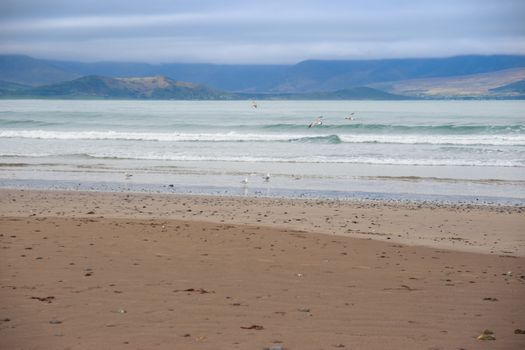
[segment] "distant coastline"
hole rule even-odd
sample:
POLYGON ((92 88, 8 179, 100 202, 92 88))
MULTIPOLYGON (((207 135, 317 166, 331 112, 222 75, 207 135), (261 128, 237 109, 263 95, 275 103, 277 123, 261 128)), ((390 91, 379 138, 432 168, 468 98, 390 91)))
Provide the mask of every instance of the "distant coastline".
POLYGON ((143 63, 99 62, 93 63, 54 61, 19 55, 0 55, 0 99, 35 99, 161 100, 390 100, 525 100, 525 56, 500 55, 486 56, 477 55, 437 58, 329 61, 310 60, 291 65, 228 65, 175 63, 155 65, 143 63))

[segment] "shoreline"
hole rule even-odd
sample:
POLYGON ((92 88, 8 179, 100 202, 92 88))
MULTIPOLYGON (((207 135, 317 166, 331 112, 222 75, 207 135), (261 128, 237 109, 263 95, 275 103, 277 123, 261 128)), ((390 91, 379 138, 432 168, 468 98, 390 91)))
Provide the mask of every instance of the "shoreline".
POLYGON ((518 220, 516 230, 523 226, 522 209, 513 207, 448 206, 389 203, 342 203, 337 201, 265 199, 112 193, 0 190, 0 243, 2 247, 0 279, 0 348, 153 349, 326 349, 339 348, 380 350, 388 343, 391 349, 438 349, 465 348, 518 349, 525 346, 525 334, 515 334, 515 329, 524 329, 525 257, 519 255, 468 251, 470 246, 461 240, 436 242, 439 246, 422 246, 435 230, 434 221, 443 224, 439 230, 471 234, 482 229, 505 242, 523 243, 522 232, 516 237, 503 235, 518 220), (341 235, 340 219, 348 222, 369 235, 341 235), (400 244, 394 231, 402 228, 409 231, 417 244, 400 244), (476 339, 486 328, 494 333, 495 341, 481 341, 476 339))
POLYGON ((0 215, 5 216, 85 217, 193 220, 216 223, 232 222, 237 224, 262 226, 280 229, 292 229, 315 233, 392 242, 408 245, 510 256, 525 257, 525 239, 522 232, 525 225, 525 207, 513 206, 461 203, 411 202, 375 200, 345 200, 314 198, 299 199, 293 198, 230 196, 221 195, 115 192, 8 189, 0 189, 0 215))
POLYGON ((0 180, 0 190, 53 191, 76 192, 150 194, 154 195, 199 196, 274 199, 343 201, 353 202, 368 201, 423 204, 428 203, 439 205, 468 205, 525 207, 525 199, 519 196, 513 197, 482 195, 446 194, 396 192, 379 192, 373 191, 318 189, 290 188, 273 187, 260 185, 240 186, 233 186, 224 184, 214 185, 200 185, 174 182, 174 185, 170 181, 143 183, 134 181, 90 180, 83 179, 67 180, 27 179, 13 179, 5 178, 0 180))

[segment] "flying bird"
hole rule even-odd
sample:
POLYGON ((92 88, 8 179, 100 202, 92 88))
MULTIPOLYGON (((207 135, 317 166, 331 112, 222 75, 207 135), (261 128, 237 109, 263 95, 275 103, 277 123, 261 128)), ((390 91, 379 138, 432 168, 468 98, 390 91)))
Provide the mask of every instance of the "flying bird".
POLYGON ((315 126, 322 125, 323 123, 323 119, 322 121, 323 116, 320 116, 308 126, 310 128, 315 126))
POLYGON ((347 120, 354 120, 354 117, 353 117, 355 113, 356 112, 354 112, 350 113, 347 117, 344 118, 347 120))

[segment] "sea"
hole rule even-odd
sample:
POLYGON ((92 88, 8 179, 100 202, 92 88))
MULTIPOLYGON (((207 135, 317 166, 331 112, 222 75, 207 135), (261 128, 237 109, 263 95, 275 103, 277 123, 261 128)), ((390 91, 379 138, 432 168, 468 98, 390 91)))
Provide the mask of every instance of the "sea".
POLYGON ((378 200, 525 205, 525 101, 234 101, 0 100, 0 188, 8 188, 167 193, 206 195, 301 198, 325 198, 341 200, 378 200), (321 115, 324 123, 312 127, 308 126, 321 115), (353 120, 346 119, 353 112, 353 120))

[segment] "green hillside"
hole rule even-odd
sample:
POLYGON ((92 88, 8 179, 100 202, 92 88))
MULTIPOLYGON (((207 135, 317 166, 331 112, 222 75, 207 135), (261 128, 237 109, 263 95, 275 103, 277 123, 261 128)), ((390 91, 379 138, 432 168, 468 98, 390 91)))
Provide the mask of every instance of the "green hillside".
POLYGON ((0 83, 0 97, 5 98, 47 98, 70 99, 134 99, 183 100, 222 100, 245 99, 314 100, 393 100, 406 99, 406 97, 389 93, 368 87, 358 87, 329 92, 323 92, 299 94, 253 94, 231 93, 221 91, 197 84, 175 81, 163 76, 145 77, 115 78, 100 76, 86 76, 74 80, 36 87, 29 87, 11 83, 4 83, 5 89, 0 83))
POLYGON ((64 98, 83 98, 106 99, 172 99, 191 100, 196 99, 205 100, 228 99, 232 97, 231 94, 226 93, 206 87, 202 85, 175 81, 162 76, 131 78, 114 78, 99 76, 87 76, 70 81, 42 86, 23 91, 20 93, 13 93, 14 97, 64 98))

